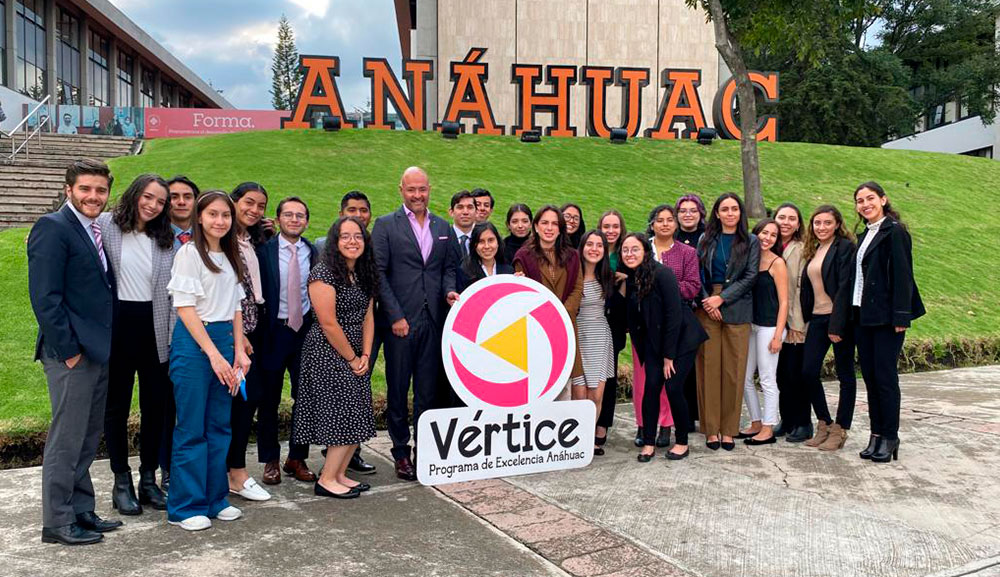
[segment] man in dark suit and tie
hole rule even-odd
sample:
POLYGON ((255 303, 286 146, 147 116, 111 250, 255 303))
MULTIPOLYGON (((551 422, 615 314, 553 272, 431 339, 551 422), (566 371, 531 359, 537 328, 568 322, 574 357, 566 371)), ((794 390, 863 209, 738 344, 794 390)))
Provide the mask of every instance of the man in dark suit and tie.
POLYGON ((449 215, 452 219, 456 242, 454 246, 458 249, 457 253, 456 266, 460 266, 464 258, 469 254, 472 231, 476 223, 477 208, 472 193, 465 189, 454 194, 451 199, 449 215))
POLYGON ((412 377, 414 396, 414 431, 422 413, 434 405, 441 360, 440 345, 441 331, 448 307, 459 299, 456 291, 455 233, 447 222, 429 212, 428 205, 431 188, 427 174, 420 168, 412 167, 404 171, 399 186, 403 207, 376 220, 372 235, 376 262, 379 272, 379 313, 389 328, 384 345, 385 352, 388 410, 388 425, 397 476, 405 480, 416 480, 416 473, 410 454, 407 397, 412 377))
POLYGON ((48 383, 52 417, 43 455, 42 489, 43 515, 42 542, 71 545, 90 544, 103 540, 102 533, 119 528, 121 521, 105 521, 96 515, 94 493, 89 468, 95 456, 102 432, 108 384, 108 373, 116 282, 103 246, 100 228, 96 220, 106 206, 112 181, 110 170, 102 161, 86 159, 76 161, 67 169, 65 188, 67 201, 61 210, 44 216, 34 225, 28 238, 29 286, 31 304, 39 326, 35 357, 42 362, 48 383))

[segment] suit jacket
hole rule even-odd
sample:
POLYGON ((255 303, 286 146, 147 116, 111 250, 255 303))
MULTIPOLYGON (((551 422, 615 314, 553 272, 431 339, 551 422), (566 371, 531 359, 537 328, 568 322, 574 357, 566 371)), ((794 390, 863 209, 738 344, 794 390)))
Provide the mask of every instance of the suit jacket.
MULTIPOLYGON (((726 278, 720 295, 725 302, 720 309, 723 321, 728 324, 736 324, 751 323, 753 306, 752 289, 759 271, 760 248, 758 239, 754 235, 750 235, 747 257, 738 262, 731 256, 727 265, 726 278)), ((699 261, 703 255, 707 255, 707 262, 712 263, 717 245, 717 239, 703 236, 698 247, 699 261)), ((702 300, 711 296, 711 270, 702 270, 702 287, 701 296, 702 300)))
MULTIPOLYGON (((456 273, 457 273, 456 280, 457 291, 461 293, 472 284, 486 277, 486 273, 481 268, 472 275, 468 274, 464 265, 458 267, 456 273)), ((504 263, 495 262, 495 274, 514 274, 514 269, 512 265, 504 263)))
MULTIPOLYGON (((862 257, 863 285, 859 324, 863 326, 880 326, 884 325, 910 327, 910 322, 926 313, 913 276, 912 263, 912 240, 905 227, 888 217, 882 224, 862 257)), ((853 288, 856 281, 856 266, 852 266, 849 287, 849 300, 853 302, 853 288)), ((859 246, 870 231, 866 229, 859 239, 859 246)))
MULTIPOLYGON (((279 263, 279 235, 275 235, 268 241, 255 247, 260 268, 261 288, 264 299, 264 313, 258 321, 258 330, 259 334, 267 335, 264 340, 265 344, 275 337, 279 324, 278 317, 281 287, 279 263), (261 333, 260 329, 265 329, 261 333)), ((310 268, 316 265, 319 258, 319 250, 309 241, 302 236, 303 241, 310 251, 310 268)), ((309 271, 301 271, 302 275, 308 279, 309 271)), ((273 347, 265 346, 263 353, 273 347)))
POLYGON ((110 356, 112 328, 117 288, 112 265, 105 273, 98 253, 90 236, 67 203, 60 211, 45 215, 36 222, 29 235, 27 249, 29 265, 29 291, 32 307, 39 326, 39 334, 36 342, 35 359, 40 359, 42 354, 63 361, 82 353, 95 363, 107 363, 110 356))
MULTIPOLYGON (((176 311, 172 306, 172 300, 166 288, 171 276, 171 271, 175 250, 172 242, 170 248, 162 249, 152 240, 152 302, 155 340, 160 364, 169 360, 169 345, 176 316, 176 311)), ((110 265, 116 273, 116 277, 121 277, 122 243, 123 234, 120 228, 113 222, 111 213, 103 213, 97 220, 101 228, 103 245, 108 256, 110 265)))
POLYGON ((644 361, 650 355, 660 358, 676 360, 681 355, 695 352, 701 343, 708 340, 708 336, 695 317, 691 308, 683 305, 676 276, 670 268, 657 263, 654 270, 653 288, 642 300, 638 302, 634 277, 629 278, 627 286, 629 331, 638 351, 643 351, 640 359, 644 361))
POLYGON ((388 326, 403 318, 413 321, 426 304, 431 317, 438 326, 443 325, 447 312, 446 294, 456 291, 456 264, 453 246, 456 242, 451 224, 435 215, 429 213, 432 248, 425 264, 418 243, 404 209, 400 209, 376 219, 372 233, 372 240, 379 277, 379 314, 388 326))
MULTIPOLYGON (((822 264, 822 274, 824 289, 833 302, 833 308, 828 329, 829 334, 845 337, 850 314, 851 299, 853 294, 852 285, 855 245, 848 239, 839 236, 831 245, 822 264)), ((802 280, 800 286, 800 297, 803 319, 807 322, 811 320, 815 297, 812 285, 806 273, 810 260, 803 265, 802 280)))

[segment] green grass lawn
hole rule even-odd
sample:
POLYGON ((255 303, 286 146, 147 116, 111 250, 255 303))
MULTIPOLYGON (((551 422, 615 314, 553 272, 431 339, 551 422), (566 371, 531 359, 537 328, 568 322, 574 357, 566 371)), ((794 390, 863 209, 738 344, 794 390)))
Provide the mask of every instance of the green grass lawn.
MULTIPOLYGON (((424 167, 432 177, 432 211, 444 215, 450 195, 461 188, 486 187, 498 198, 494 222, 500 228, 508 205, 519 200, 533 207, 572 200, 583 206, 585 219, 593 227, 601 211, 614 207, 624 212, 629 230, 641 229, 652 205, 674 201, 683 193, 698 192, 710 203, 721 192, 742 190, 738 142, 721 141, 707 147, 688 142, 637 140, 621 146, 596 139, 545 139, 539 144, 523 144, 512 137, 463 136, 451 142, 434 133, 359 131, 332 133, 317 131, 264 132, 147 142, 143 155, 113 160, 116 195, 139 173, 186 174, 204 188, 230 189, 243 180, 259 181, 270 191, 270 214, 283 196, 298 195, 309 201, 312 217, 308 237, 322 236, 336 215, 342 193, 357 188, 369 194, 376 216, 399 207, 397 186, 400 173, 411 164, 424 167)), ((792 143, 762 143, 760 151, 765 200, 769 207, 790 199, 807 212, 822 202, 838 205, 853 227, 852 193, 856 185, 871 178, 881 183, 909 226, 915 241, 915 273, 929 314, 915 323, 911 337, 942 339, 1000 334, 1000 224, 986 215, 1000 187, 1000 161, 960 156, 792 143)), ((36 330, 27 294, 24 228, 0 232, 0 294, 0 431, 33 430, 46 422, 49 410, 42 370, 30 360, 36 330)), ((375 388, 385 388, 380 367, 375 376, 375 388)))

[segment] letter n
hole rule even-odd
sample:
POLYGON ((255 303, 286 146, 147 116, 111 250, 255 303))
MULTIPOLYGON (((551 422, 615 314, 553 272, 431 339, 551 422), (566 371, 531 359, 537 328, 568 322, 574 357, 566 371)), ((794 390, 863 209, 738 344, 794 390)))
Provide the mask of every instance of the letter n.
MULTIPOLYGON (((736 77, 731 77, 716 94, 714 105, 713 116, 716 127, 723 138, 738 140, 742 138, 742 132, 735 118, 734 112, 738 105, 736 77)), ((779 76, 777 72, 764 73, 755 71, 749 71, 750 81, 756 91, 764 94, 763 102, 769 104, 777 103, 779 98, 779 76)), ((758 115, 756 141, 778 141, 778 118, 773 115, 758 115)))
POLYGON ((576 135, 577 129, 570 123, 570 86, 577 83, 577 70, 576 66, 563 66, 553 65, 545 67, 546 83, 553 88, 549 94, 539 94, 536 89, 542 79, 542 65, 512 64, 512 81, 518 85, 517 114, 518 124, 512 127, 512 134, 518 135, 527 130, 538 130, 535 120, 536 113, 550 113, 553 119, 552 124, 545 129, 545 135, 561 137, 571 137, 576 135))
POLYGON ((661 74, 661 84, 665 89, 655 126, 647 129, 644 134, 647 138, 660 139, 677 139, 677 133, 673 125, 683 121, 684 127, 680 132, 680 138, 695 138, 699 129, 706 126, 702 105, 697 89, 700 85, 702 71, 685 69, 664 69, 661 74))
POLYGON ((472 48, 461 62, 450 62, 450 76, 453 86, 442 122, 459 122, 464 118, 474 119, 473 132, 478 134, 497 135, 504 135, 504 127, 496 124, 484 82, 488 80, 488 63, 478 62, 486 51, 486 48, 472 48))
POLYGON ((367 128, 386 130, 395 128, 394 124, 387 123, 387 106, 390 99, 401 121, 406 130, 425 130, 427 81, 434 79, 433 62, 429 60, 405 60, 403 76, 407 83, 407 96, 403 93, 402 88, 387 60, 383 58, 363 58, 364 76, 371 79, 371 91, 372 121, 365 124, 367 128))
POLYGON ((296 99, 291 118, 282 119, 281 124, 282 129, 310 128, 313 114, 317 112, 340 117, 344 128, 354 128, 353 124, 346 118, 338 88, 334 79, 339 75, 339 58, 335 56, 314 56, 302 55, 300 59, 299 69, 303 74, 303 80, 296 99))

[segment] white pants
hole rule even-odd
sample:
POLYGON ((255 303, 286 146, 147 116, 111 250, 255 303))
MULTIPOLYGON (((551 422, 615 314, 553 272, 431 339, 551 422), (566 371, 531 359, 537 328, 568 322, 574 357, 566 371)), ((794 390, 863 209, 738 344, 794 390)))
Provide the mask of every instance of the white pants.
POLYGON ((753 324, 751 328, 744 389, 744 396, 751 420, 756 421, 762 421, 763 425, 776 426, 779 421, 779 393, 776 380, 776 376, 779 354, 772 354, 767 347, 775 335, 776 327, 764 327, 753 324), (762 416, 762 410, 754 383, 754 374, 755 370, 759 371, 759 378, 763 391, 764 403, 762 416))

